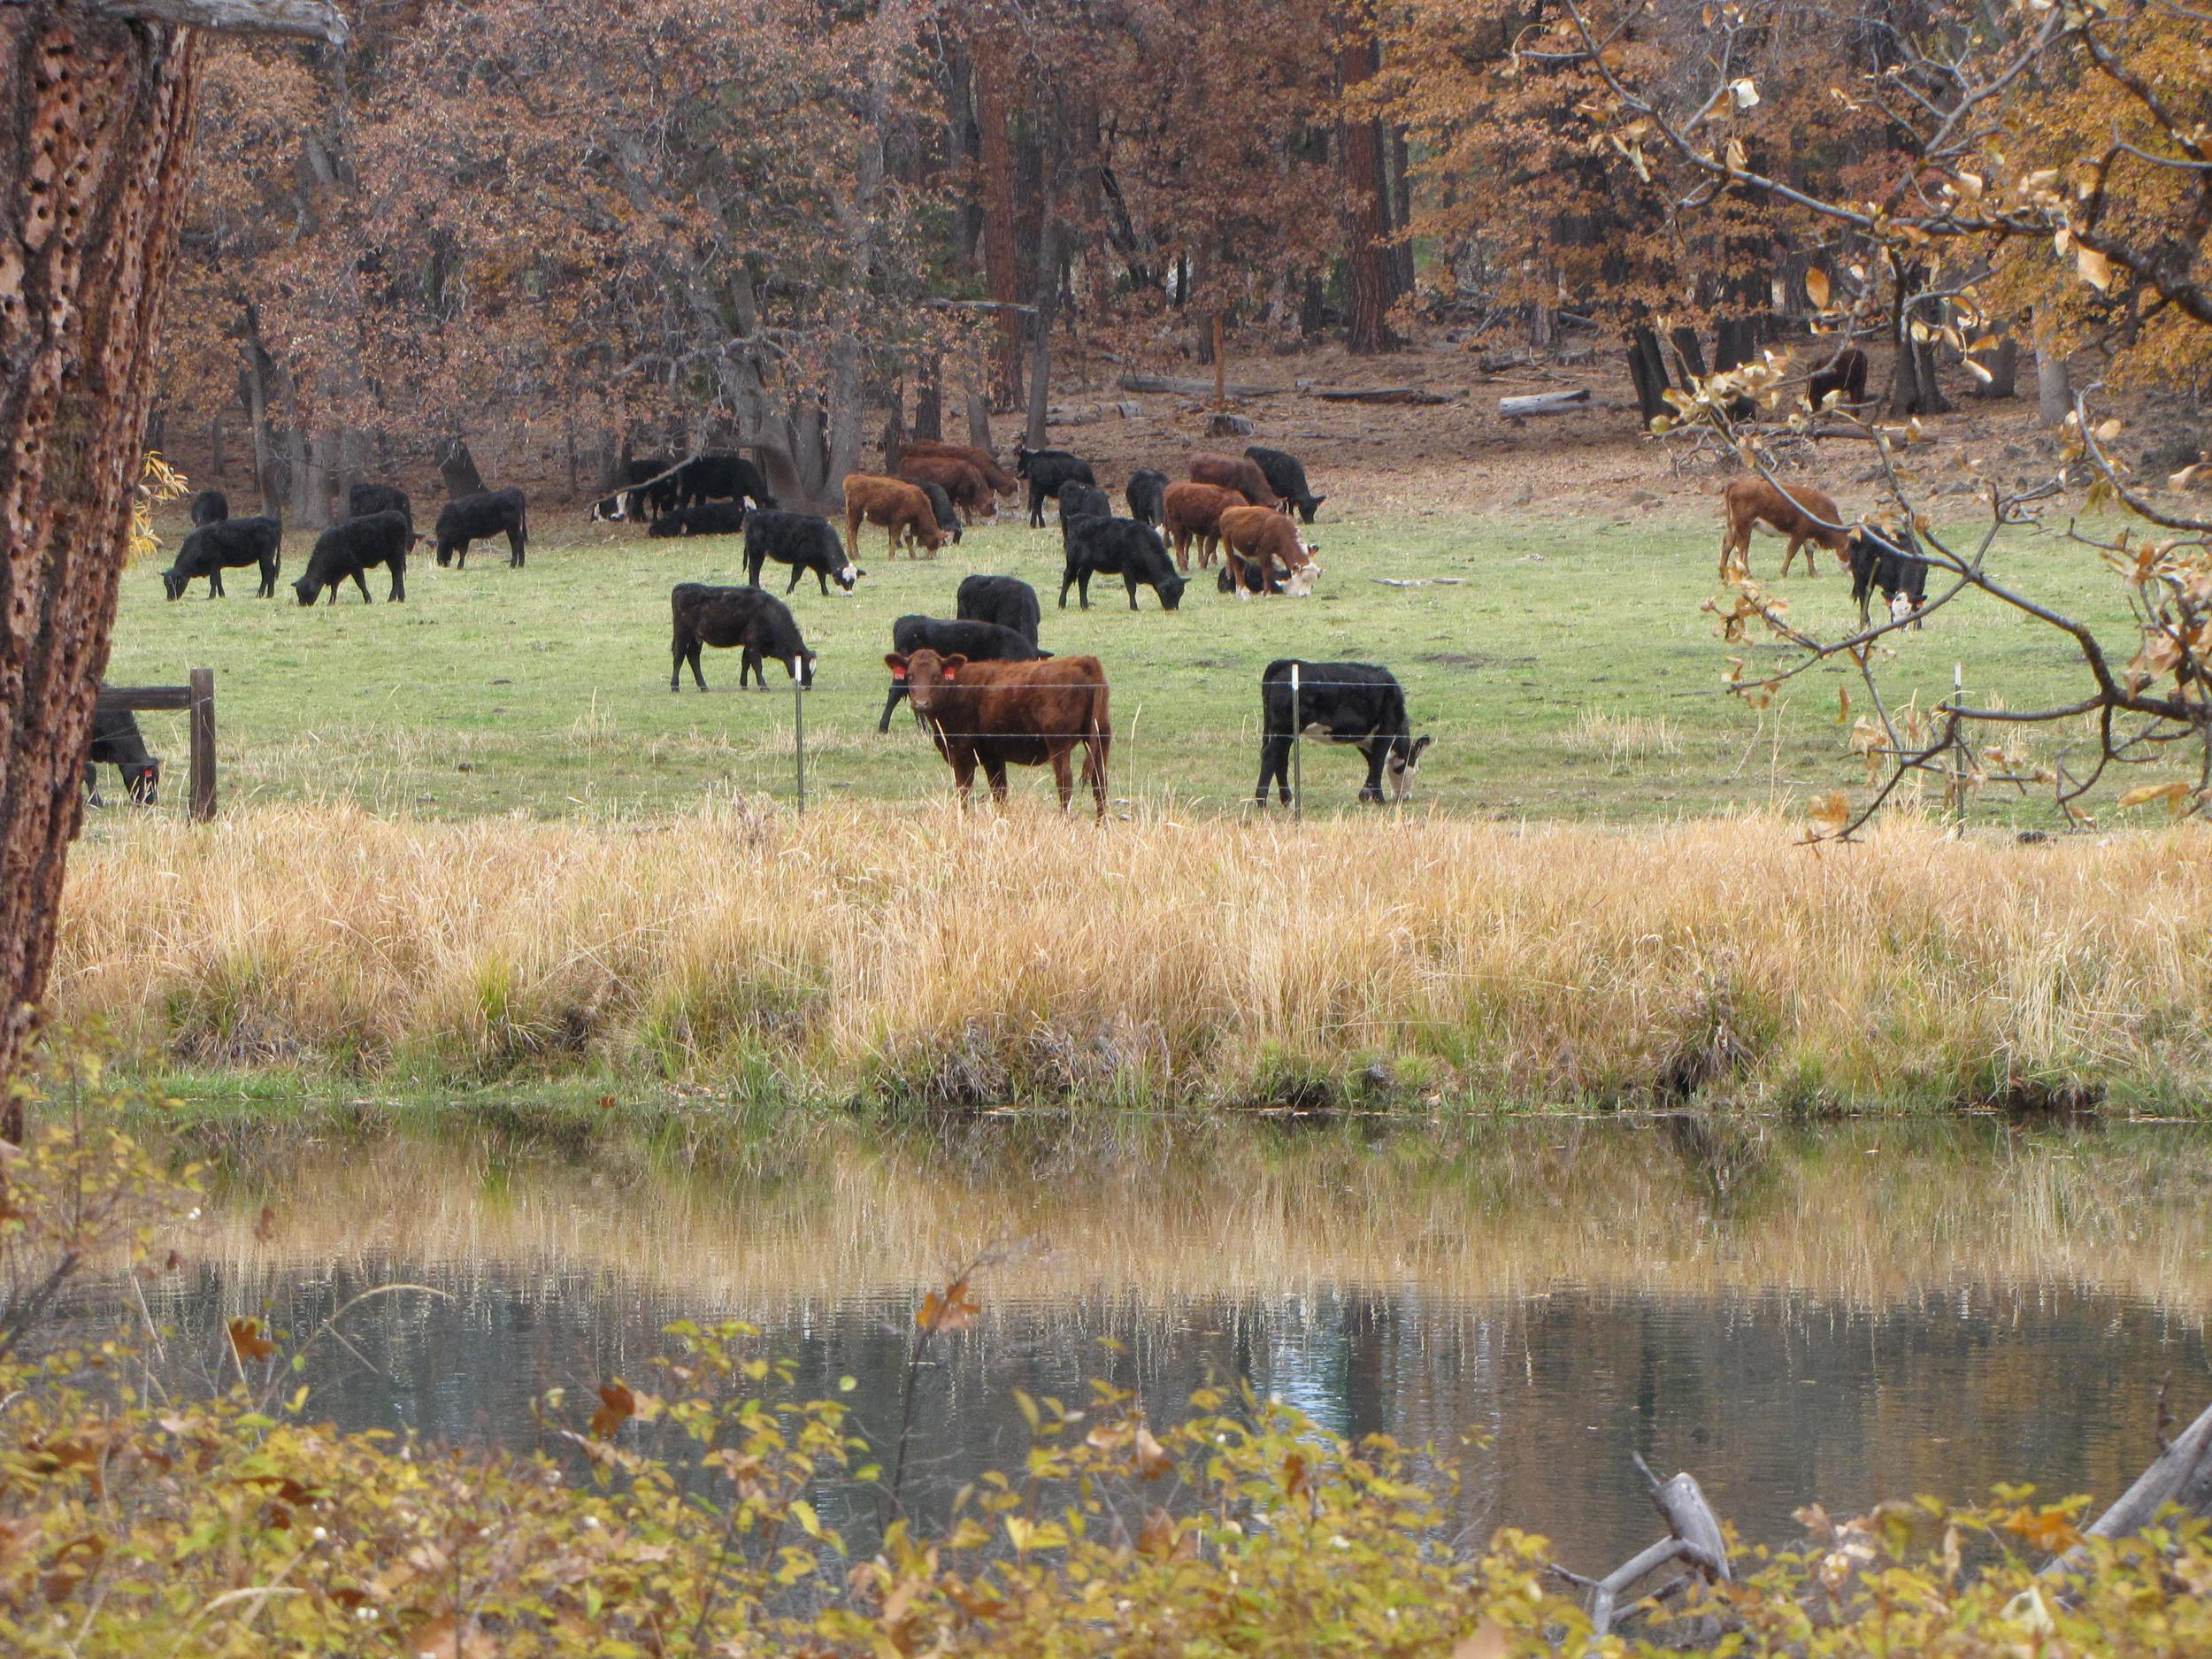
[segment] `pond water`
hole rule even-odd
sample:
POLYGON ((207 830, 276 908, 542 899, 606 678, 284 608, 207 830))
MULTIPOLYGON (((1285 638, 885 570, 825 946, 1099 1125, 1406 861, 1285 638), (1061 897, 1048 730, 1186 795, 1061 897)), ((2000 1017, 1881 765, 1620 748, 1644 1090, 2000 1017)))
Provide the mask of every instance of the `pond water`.
MULTIPOLYGON (((918 1372, 909 1502, 927 1519, 986 1469, 1018 1467, 1027 1440, 1013 1390, 1083 1404, 1093 1377, 1134 1389, 1161 1422, 1206 1382, 1246 1380, 1335 1431, 1432 1445, 1459 1463, 1458 1524, 1471 1542, 1508 1523, 1547 1534, 1563 1564, 1599 1571, 1659 1536, 1629 1456, 1693 1471, 1747 1540, 1795 1541, 1792 1510, 1816 1498, 1835 1514, 1923 1492, 1970 1499, 2003 1479, 2108 1500, 2150 1455, 2160 1379, 2185 1418, 2212 1395, 2204 1314, 2212 1305, 2212 1136, 2169 1125, 2025 1133, 1993 1125, 1774 1130, 1530 1122, 1442 1133, 988 1125, 911 1143, 805 1133, 710 1175, 637 1158, 584 1166, 485 1142, 389 1141, 282 1163, 282 1179, 233 1166, 204 1250, 158 1308, 185 1352, 216 1360, 225 1317, 258 1313, 300 1343, 340 1315, 308 1350, 313 1412, 349 1427, 406 1428, 434 1441, 537 1446, 531 1402, 555 1385, 579 1395, 618 1374, 648 1387, 670 1321, 741 1317, 799 1367, 801 1396, 829 1395, 849 1376, 858 1432, 887 1448, 896 1429, 920 1295, 979 1254, 982 1318, 918 1372)), ((817 1507, 865 1548, 882 1503, 875 1488, 825 1485, 817 1507)))

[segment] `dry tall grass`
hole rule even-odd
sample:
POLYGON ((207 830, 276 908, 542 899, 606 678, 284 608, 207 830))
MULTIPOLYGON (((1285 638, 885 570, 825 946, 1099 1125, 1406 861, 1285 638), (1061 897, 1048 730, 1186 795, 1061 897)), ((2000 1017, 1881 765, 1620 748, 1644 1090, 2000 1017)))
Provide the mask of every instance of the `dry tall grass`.
POLYGON ((87 841, 73 854, 52 1001, 64 1020, 98 1017, 141 1052, 196 1065, 281 1062, 392 1077, 499 1078, 608 1065, 707 1080, 775 1079, 800 1093, 978 1102, 1065 1094, 1231 1102, 1295 1096, 1383 1064, 1399 1087, 1502 1101, 1629 1098, 1697 1091, 1787 1102, 1976 1100, 2022 1080, 2178 1100, 2212 1079, 2212 947, 2203 901, 2212 849, 2193 831, 2017 847, 1899 824, 1863 849, 1810 853, 1779 820, 1705 821, 1637 833, 1381 815, 1308 826, 1183 824, 1166 815, 1097 828, 1030 810, 961 816, 951 806, 761 813, 741 802, 637 826, 491 820, 456 826, 380 819, 345 806, 248 810, 207 828, 142 821, 87 841))

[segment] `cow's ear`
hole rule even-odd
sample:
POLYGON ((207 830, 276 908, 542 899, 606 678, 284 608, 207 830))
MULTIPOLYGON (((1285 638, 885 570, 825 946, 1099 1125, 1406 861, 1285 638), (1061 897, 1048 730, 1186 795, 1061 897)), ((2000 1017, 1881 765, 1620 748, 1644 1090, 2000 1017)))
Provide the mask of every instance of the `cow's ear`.
POLYGON ((962 654, 955 654, 942 658, 941 668, 942 678, 949 682, 956 680, 959 672, 968 664, 968 659, 962 654))
POLYGON ((895 677, 904 679, 907 669, 907 659, 904 654, 893 652, 886 655, 884 661, 895 677))
POLYGON ((1414 741, 1409 755, 1408 766, 1417 765, 1425 750, 1429 747, 1433 738, 1428 734, 1425 734, 1414 741))

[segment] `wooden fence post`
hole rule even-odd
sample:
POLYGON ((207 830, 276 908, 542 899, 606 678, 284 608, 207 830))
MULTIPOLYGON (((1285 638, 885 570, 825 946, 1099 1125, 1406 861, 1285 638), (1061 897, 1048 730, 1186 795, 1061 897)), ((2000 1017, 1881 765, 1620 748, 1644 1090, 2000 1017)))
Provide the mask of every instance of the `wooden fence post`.
POLYGON ((215 815, 217 796, 216 729, 212 670, 196 667, 189 672, 189 818, 194 821, 208 821, 215 815))

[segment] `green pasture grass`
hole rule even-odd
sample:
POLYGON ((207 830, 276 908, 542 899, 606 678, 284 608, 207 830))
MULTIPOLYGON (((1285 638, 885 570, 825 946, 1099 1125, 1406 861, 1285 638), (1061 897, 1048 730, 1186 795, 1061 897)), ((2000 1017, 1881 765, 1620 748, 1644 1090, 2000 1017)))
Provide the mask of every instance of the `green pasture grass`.
MULTIPOLYGON (((1418 798, 1471 813, 1630 822, 1780 806, 1864 780, 1847 746, 1850 721, 1866 708, 1855 673, 1838 665, 1801 677, 1762 716, 1721 690, 1726 657, 1747 655, 1752 674, 1792 660, 1773 644, 1724 648, 1700 603, 1717 592, 1717 513, 1573 511, 1571 503, 1502 512, 1372 512, 1333 500, 1316 534, 1325 572, 1314 597, 1237 602, 1197 572, 1179 614, 1164 613, 1148 588, 1132 614, 1118 581, 1094 582, 1092 610, 1057 609, 1061 541, 1010 510, 933 561, 888 557, 880 530, 863 531, 858 594, 820 595, 810 576, 788 601, 821 664, 803 712, 811 796, 925 797, 949 789, 949 772, 904 711, 879 736, 891 620, 907 611, 951 616, 957 581, 972 571, 1021 576, 1041 590, 1047 649, 1098 656, 1112 686, 1113 795, 1220 811, 1248 803, 1256 777, 1259 672, 1278 656, 1379 661, 1404 683, 1415 729, 1437 740, 1420 768, 1418 798)), ((741 538, 661 541, 540 506, 528 566, 509 569, 503 544, 480 544, 465 570, 440 570, 422 549, 408 570, 409 603, 388 605, 380 572, 366 607, 349 586, 335 604, 302 610, 290 593, 312 538, 288 535, 278 601, 253 599, 253 572, 231 572, 228 599, 165 602, 158 576, 186 526, 167 523, 164 554, 126 572, 109 680, 177 684, 194 665, 215 670, 225 801, 353 798, 372 810, 429 817, 656 815, 721 790, 792 797, 794 697, 779 666, 768 694, 737 692, 737 653, 708 652, 709 694, 668 691, 671 585, 742 580, 741 538)), ((1949 689, 1957 664, 1971 693, 2017 708, 2081 695, 2085 678, 2062 635, 1974 598, 1898 639, 1884 695, 1927 705, 1949 689)), ((2093 622, 2118 661, 2131 655, 2122 588, 2089 550, 2052 534, 2008 530, 1993 567, 2020 588, 2093 622)), ((1826 557, 1818 577, 1787 583, 1793 618, 1832 637, 1850 620, 1847 577, 1826 557)), ((1309 811, 1354 810, 1361 757, 1310 744, 1303 765, 1309 811)), ((182 717, 148 715, 149 737, 182 789, 182 717)), ((1989 795, 1976 816, 2041 821, 2048 806, 1989 795)), ((1762 536, 1753 548, 1758 574, 1775 574, 1781 543, 1762 536)), ((1019 789, 1048 791, 1048 772, 1017 772, 1019 789)))

